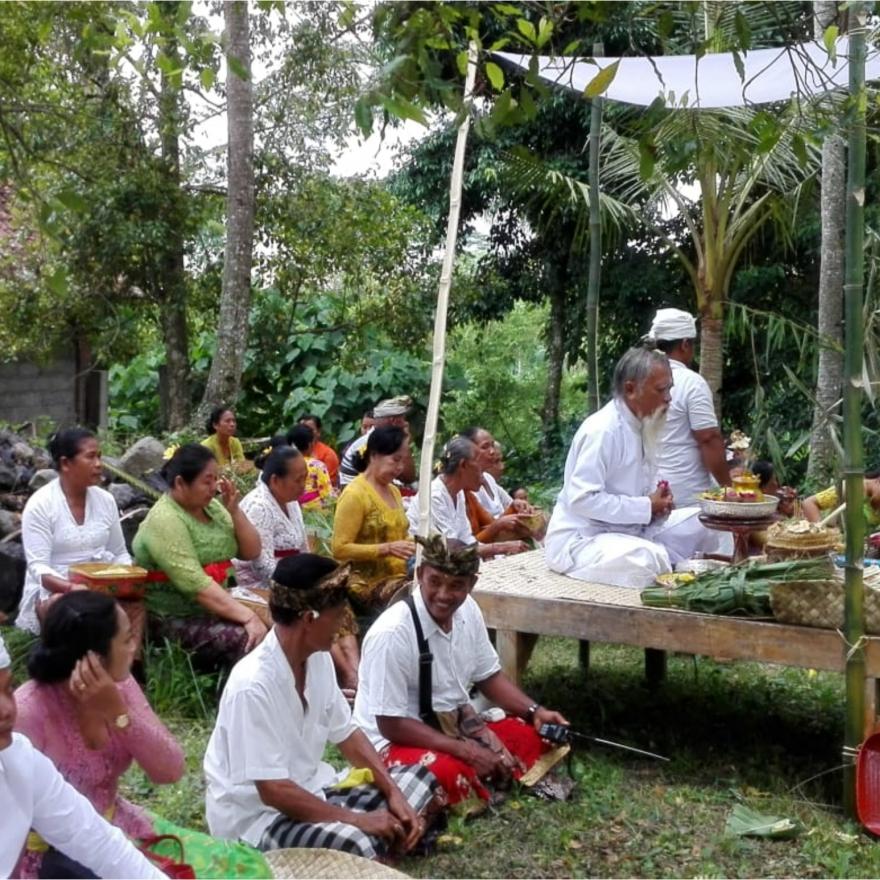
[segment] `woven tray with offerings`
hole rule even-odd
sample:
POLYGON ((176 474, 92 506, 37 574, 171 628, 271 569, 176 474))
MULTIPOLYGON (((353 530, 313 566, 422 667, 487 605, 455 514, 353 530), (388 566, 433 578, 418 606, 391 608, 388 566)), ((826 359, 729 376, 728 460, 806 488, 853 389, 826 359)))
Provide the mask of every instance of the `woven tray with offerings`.
POLYGON ((834 551, 839 544, 841 537, 838 530, 800 519, 777 522, 768 528, 765 549, 769 562, 789 559, 803 559, 826 555, 834 551))
POLYGON ((69 567, 68 576, 72 583, 84 585, 91 590, 105 593, 117 599, 138 600, 145 598, 148 571, 142 567, 118 563, 93 562, 75 564, 69 567))
POLYGON ((699 502, 703 512, 707 516, 728 519, 760 520, 772 516, 775 512, 779 502, 778 497, 765 495, 757 488, 727 488, 722 487, 700 493, 699 502))
MULTIPOLYGON (((677 609, 704 613, 768 618, 773 616, 770 599, 772 586, 777 583, 788 581, 805 582, 818 581, 824 583, 833 576, 833 562, 829 559, 790 560, 785 562, 768 563, 752 560, 691 576, 690 580, 675 580, 663 575, 659 586, 646 588, 640 593, 641 603, 649 607, 677 609)), ((682 578, 681 573, 672 578, 682 578)))

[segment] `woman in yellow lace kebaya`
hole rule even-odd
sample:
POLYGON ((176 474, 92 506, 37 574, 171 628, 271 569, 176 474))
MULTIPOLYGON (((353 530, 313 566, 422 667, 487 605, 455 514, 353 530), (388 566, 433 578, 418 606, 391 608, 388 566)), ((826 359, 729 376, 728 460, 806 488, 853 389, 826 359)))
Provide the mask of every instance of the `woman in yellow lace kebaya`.
POLYGON ((225 468, 240 462, 244 464, 245 458, 241 442, 234 436, 237 429, 237 424, 234 411, 227 407, 220 406, 213 409, 208 419, 206 428, 209 435, 205 440, 201 441, 214 455, 220 468, 225 468))
POLYGON ((370 435, 364 454, 356 454, 355 466, 361 472, 343 491, 337 504, 332 545, 333 556, 340 561, 351 561, 353 570, 349 588, 354 610, 373 616, 384 608, 390 598, 406 582, 407 560, 415 553, 415 544, 409 537, 409 524, 403 508, 400 492, 392 482, 400 475, 405 460, 407 438, 403 429, 396 427, 375 428, 370 435))

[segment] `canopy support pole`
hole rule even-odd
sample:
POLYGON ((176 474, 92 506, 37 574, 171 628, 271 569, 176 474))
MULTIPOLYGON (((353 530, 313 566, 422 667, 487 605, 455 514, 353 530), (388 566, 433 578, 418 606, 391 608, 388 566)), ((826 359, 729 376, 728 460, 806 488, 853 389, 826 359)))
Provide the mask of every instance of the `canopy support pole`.
POLYGON ((861 429, 861 408, 863 393, 863 341, 864 213, 866 153, 865 100, 866 9, 864 3, 854 2, 850 7, 850 20, 854 25, 850 31, 849 50, 849 127, 846 211, 844 308, 845 312, 844 452, 843 472, 847 507, 845 516, 846 532, 845 583, 846 707, 844 762, 844 807, 850 817, 856 818, 855 761, 865 728, 864 596, 863 566, 865 527, 863 512, 864 490, 864 465, 861 429))
MULTIPOLYGON (((598 349, 599 301, 601 274, 601 252, 600 189, 600 165, 599 160, 603 102, 601 96, 592 97, 591 109, 589 147, 589 226, 590 240, 588 284, 586 306, 588 393, 587 407, 588 415, 599 410, 598 349)), ((604 53, 604 45, 600 42, 593 45, 593 57, 601 57, 604 53)))
MULTIPOLYGON (((477 44, 471 40, 468 50, 468 61, 464 92, 464 114, 458 129, 450 187, 450 195, 445 252, 443 259, 439 284, 434 326, 431 382, 419 469, 419 534, 426 537, 430 531, 432 469, 440 400, 442 392, 446 342, 446 330, 449 294, 451 286, 459 225, 464 158, 470 122, 470 102, 475 82, 478 53, 477 44)), ((421 557, 421 547, 417 552, 417 563, 421 557)))

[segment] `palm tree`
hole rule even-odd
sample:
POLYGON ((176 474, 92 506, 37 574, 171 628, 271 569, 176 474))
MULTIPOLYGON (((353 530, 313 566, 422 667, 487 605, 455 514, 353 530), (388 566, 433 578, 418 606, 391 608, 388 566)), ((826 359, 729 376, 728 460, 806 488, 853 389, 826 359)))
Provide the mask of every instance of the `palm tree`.
POLYGON ((603 135, 617 146, 602 169, 603 179, 616 188, 619 198, 626 203, 641 202, 645 207, 641 217, 659 233, 681 261, 693 283, 696 305, 701 321, 701 373, 712 389, 718 411, 723 370, 722 337, 724 315, 734 271, 747 245, 768 222, 774 222, 784 234, 790 229, 805 188, 814 177, 819 163, 818 152, 801 138, 798 157, 794 146, 802 120, 795 116, 762 129, 762 115, 746 108, 722 111, 669 110, 652 137, 658 158, 646 178, 639 174, 645 145, 609 130, 603 135), (671 240, 656 221, 671 203, 683 219, 688 231, 688 241, 671 240), (696 186, 699 196, 694 199, 685 194, 689 184, 696 186))

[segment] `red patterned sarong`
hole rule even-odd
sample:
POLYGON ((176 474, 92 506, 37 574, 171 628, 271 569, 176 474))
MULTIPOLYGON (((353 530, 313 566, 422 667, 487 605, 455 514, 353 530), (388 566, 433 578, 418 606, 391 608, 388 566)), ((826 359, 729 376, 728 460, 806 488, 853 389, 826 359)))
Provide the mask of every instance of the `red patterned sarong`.
MULTIPOLYGON (((478 776, 474 768, 448 753, 417 747, 400 746, 392 743, 383 752, 384 762, 390 767, 420 764, 432 772, 446 792, 449 804, 454 805, 475 797, 487 801, 491 795, 478 776)), ((510 752, 529 769, 549 747, 538 735, 535 729, 521 719, 509 717, 501 721, 488 723, 487 727, 492 730, 510 752)), ((512 774, 518 779, 523 773, 518 769, 512 774)))

